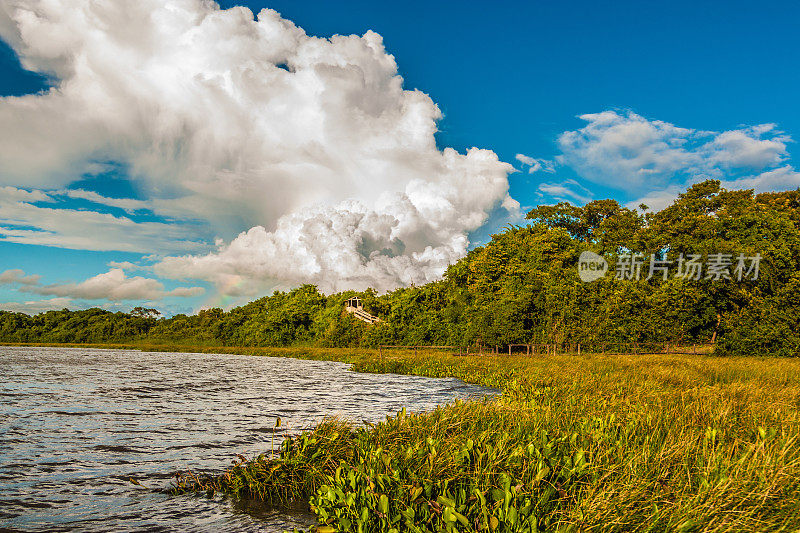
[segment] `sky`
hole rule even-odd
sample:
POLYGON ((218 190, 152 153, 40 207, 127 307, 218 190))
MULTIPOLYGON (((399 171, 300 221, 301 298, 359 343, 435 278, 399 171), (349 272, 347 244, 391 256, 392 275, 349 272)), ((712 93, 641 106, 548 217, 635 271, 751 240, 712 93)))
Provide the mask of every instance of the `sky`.
POLYGON ((0 309, 36 313, 50 309, 99 307, 125 311, 142 304, 170 315, 216 306, 227 308, 281 290, 312 282, 325 292, 373 287, 380 291, 438 280, 445 268, 536 205, 613 198, 630 207, 663 208, 690 184, 714 177, 730 189, 787 190, 800 188, 794 139, 800 137, 800 107, 797 103, 800 4, 785 2, 413 2, 398 3, 281 1, 216 4, 198 0, 0 0, 0 309))

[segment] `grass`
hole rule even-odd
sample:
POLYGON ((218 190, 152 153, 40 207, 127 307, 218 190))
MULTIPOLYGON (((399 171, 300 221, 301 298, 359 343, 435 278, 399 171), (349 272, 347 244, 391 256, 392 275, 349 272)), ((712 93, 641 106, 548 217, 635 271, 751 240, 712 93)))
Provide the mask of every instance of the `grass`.
POLYGON ((319 350, 256 350, 263 355, 284 355, 349 361, 357 371, 457 377, 471 383, 501 388, 504 394, 495 401, 456 402, 425 414, 400 413, 375 426, 356 427, 334 420, 284 442, 278 457, 261 457, 241 462, 220 476, 181 478, 174 492, 202 490, 258 498, 276 505, 308 500, 321 523, 319 531, 709 531, 800 531, 800 360, 767 358, 717 358, 707 355, 505 356, 457 357, 444 352, 387 352, 319 350))

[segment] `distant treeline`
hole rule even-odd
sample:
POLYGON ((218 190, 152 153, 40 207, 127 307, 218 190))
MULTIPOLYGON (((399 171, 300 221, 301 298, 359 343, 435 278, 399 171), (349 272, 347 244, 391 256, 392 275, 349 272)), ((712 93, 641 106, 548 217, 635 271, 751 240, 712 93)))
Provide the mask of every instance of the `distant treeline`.
POLYGON ((374 290, 323 295, 311 284, 286 292, 278 292, 226 312, 217 308, 160 320, 141 308, 132 313, 113 313, 99 309, 51 311, 34 316, 0 311, 0 340, 7 342, 99 343, 157 342, 233 346, 375 346, 379 344, 502 345, 517 343, 580 343, 587 347, 608 342, 716 342, 717 353, 797 355, 800 344, 800 190, 754 195, 752 191, 727 191, 711 180, 693 186, 666 209, 657 212, 629 210, 613 200, 598 200, 579 208, 566 203, 538 207, 527 214, 528 224, 509 227, 447 269, 444 279, 418 287, 402 288, 379 296, 374 290), (602 255, 611 263, 608 274, 595 282, 582 282, 578 274, 579 255, 586 249, 602 255), (342 311, 347 300, 356 295, 362 298, 366 310, 383 320, 368 326, 342 311), (693 254, 703 266, 699 280, 688 267, 693 254), (660 266, 649 280, 651 253, 660 266), (753 268, 754 257, 760 257, 757 280, 753 268))

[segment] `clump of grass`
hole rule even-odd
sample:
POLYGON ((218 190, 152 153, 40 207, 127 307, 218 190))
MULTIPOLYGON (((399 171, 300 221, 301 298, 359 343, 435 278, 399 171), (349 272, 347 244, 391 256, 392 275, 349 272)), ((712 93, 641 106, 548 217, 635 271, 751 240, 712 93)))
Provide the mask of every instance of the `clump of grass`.
POLYGON ((390 357, 365 354, 353 366, 360 371, 410 373, 438 377, 452 376, 477 384, 500 387, 504 394, 496 401, 457 402, 428 413, 410 415, 403 412, 379 424, 357 428, 340 421, 327 421, 312 431, 284 440, 278 457, 262 457, 238 464, 220 476, 182 478, 175 491, 216 491, 261 499, 274 505, 307 500, 323 525, 337 531, 716 531, 797 531, 800 521, 800 360, 750 358, 721 359, 707 356, 455 357, 440 353, 414 355, 398 353, 390 357))
POLYGON ((326 474, 336 468, 341 460, 352 458, 351 434, 353 429, 351 424, 332 418, 320 424, 311 432, 305 432, 298 436, 287 438, 282 442, 277 458, 265 454, 249 461, 241 455, 237 463, 221 475, 197 475, 191 472, 178 476, 172 490, 175 494, 187 492, 206 492, 210 495, 220 492, 239 497, 259 499, 273 506, 284 506, 300 501, 307 501, 309 496, 314 493, 325 479, 326 474))

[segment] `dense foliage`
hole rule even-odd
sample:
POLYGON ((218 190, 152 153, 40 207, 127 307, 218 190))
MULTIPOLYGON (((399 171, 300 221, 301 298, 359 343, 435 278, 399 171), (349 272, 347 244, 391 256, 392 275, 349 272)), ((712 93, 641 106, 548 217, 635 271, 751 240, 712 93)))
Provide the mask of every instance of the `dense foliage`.
POLYGON ((375 346, 379 344, 500 345, 515 343, 581 343, 587 347, 612 342, 716 342, 719 354, 768 353, 797 356, 800 345, 800 190, 754 195, 752 191, 727 191, 711 180, 693 186, 660 213, 632 211, 611 200, 593 201, 580 208, 566 203, 538 207, 527 214, 529 224, 510 227, 448 268, 443 280, 379 295, 372 290, 324 295, 308 284, 287 292, 278 292, 227 312, 217 308, 160 320, 155 310, 138 308, 129 314, 92 309, 80 311, 52 311, 31 317, 20 313, 0 312, 0 341, 14 342, 100 343, 105 342, 171 342, 215 346, 375 346), (618 263, 627 254, 640 253, 645 260, 640 279, 618 279, 613 270, 599 281, 584 283, 578 277, 579 255, 588 249, 618 263), (727 269, 731 279, 695 279, 674 276, 678 257, 699 254, 704 262, 716 254, 729 254, 733 262, 727 269), (347 298, 360 295, 367 310, 383 320, 370 327, 342 311, 347 298), (735 276, 736 256, 760 257, 759 278, 735 276), (649 258, 672 261, 666 280, 658 271, 648 280, 649 258))

